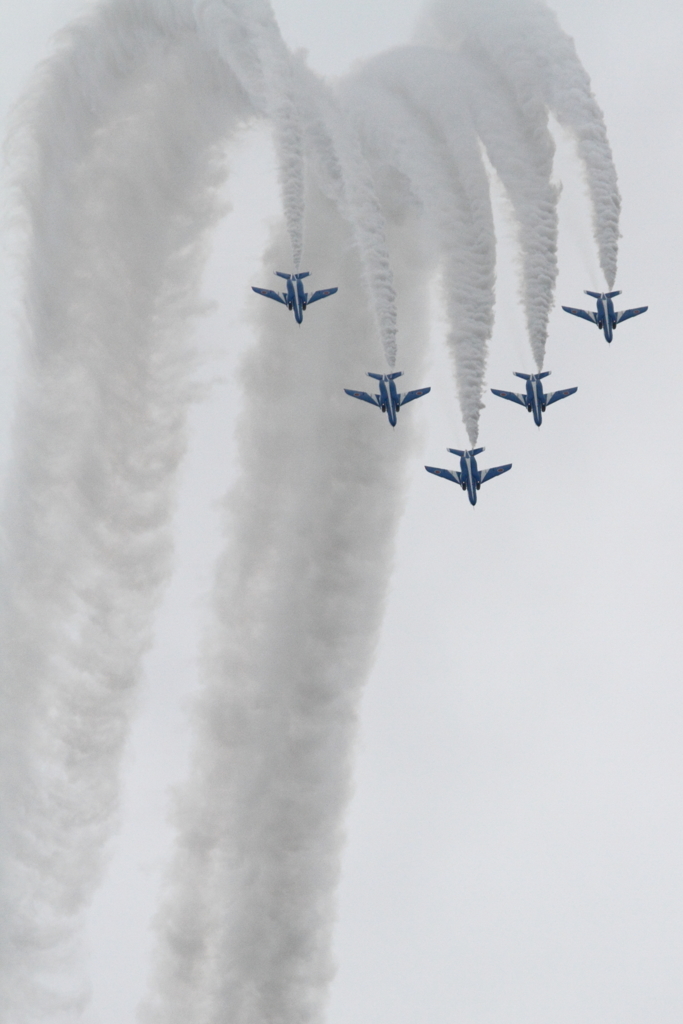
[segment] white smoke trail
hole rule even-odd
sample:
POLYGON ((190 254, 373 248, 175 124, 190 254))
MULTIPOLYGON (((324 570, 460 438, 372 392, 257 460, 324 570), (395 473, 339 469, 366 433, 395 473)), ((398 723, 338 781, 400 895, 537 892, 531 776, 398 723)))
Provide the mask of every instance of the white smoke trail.
MULTIPOLYGON (((372 357, 372 310, 357 298, 340 318, 333 308, 318 310, 314 346, 304 348, 291 332, 284 338, 278 308, 261 310, 260 343, 247 359, 244 384, 251 399, 239 430, 243 475, 229 499, 225 552, 218 576, 216 609, 192 782, 179 807, 180 846, 167 905, 158 922, 163 936, 154 991, 143 1017, 166 1024, 321 1020, 332 968, 329 947, 341 843, 341 812, 348 798, 350 749, 355 731, 357 699, 375 644, 403 484, 400 469, 409 423, 402 423, 400 437, 342 393, 372 357)), ((308 192, 306 236, 315 262, 349 294, 359 296, 362 273, 351 230, 325 198, 308 192)), ((423 273, 400 267, 403 317, 415 328, 424 304, 423 273)), ((410 246, 401 245, 406 265, 410 262, 410 246)))
POLYGON ((74 1019, 85 1006, 87 987, 78 974, 79 917, 101 875, 103 846, 111 831, 117 802, 118 767, 142 655, 150 643, 150 619, 169 566, 174 471, 184 450, 184 411, 191 397, 187 319, 198 312, 194 296, 203 258, 202 232, 217 215, 215 192, 224 170, 214 145, 247 110, 242 94, 191 35, 173 46, 167 32, 161 40, 153 18, 142 19, 140 5, 118 5, 81 24, 65 41, 20 112, 14 159, 21 167, 30 253, 27 284, 28 353, 20 399, 9 500, 4 510, 0 795, 2 818, 0 940, 0 1021, 11 1023, 74 1019), (200 118, 192 96, 203 97, 200 118))
POLYGON ((374 185, 348 112, 342 110, 320 80, 308 73, 286 51, 266 0, 234 0, 229 5, 220 0, 195 0, 194 7, 200 33, 208 45, 214 45, 237 75, 257 108, 270 115, 275 127, 275 138, 280 157, 280 175, 286 219, 296 267, 300 260, 303 241, 302 221, 304 210, 304 129, 300 110, 305 106, 309 112, 308 137, 325 143, 319 154, 329 167, 336 164, 341 172, 341 193, 361 256, 365 283, 373 302, 378 333, 389 367, 394 368, 396 357, 396 298, 387 248, 384 218, 376 197, 374 185))
POLYGON ((548 128, 547 110, 534 107, 522 109, 511 100, 509 91, 486 59, 480 56, 469 60, 462 56, 459 70, 464 92, 468 95, 473 117, 490 161, 505 188, 513 208, 518 225, 518 237, 522 260, 522 295, 530 344, 538 370, 543 368, 550 312, 553 306, 557 267, 557 205, 559 190, 551 181, 554 146, 548 128))
POLYGON ((294 60, 284 44, 270 5, 266 0, 195 0, 194 9, 199 32, 207 45, 216 47, 226 63, 237 75, 255 107, 268 117, 273 125, 284 214, 291 247, 291 256, 294 272, 299 272, 303 248, 304 193, 305 188, 303 127, 300 113, 302 104, 298 91, 299 81, 294 60))
POLYGON ((557 210, 558 190, 552 183, 554 144, 548 128, 548 106, 537 96, 519 96, 508 80, 520 66, 526 70, 525 55, 516 37, 509 38, 506 53, 490 56, 489 37, 492 33, 488 19, 494 17, 485 6, 479 13, 457 4, 433 5, 419 36, 435 45, 457 47, 457 55, 452 60, 453 86, 468 100, 476 127, 492 164, 504 185, 511 201, 519 227, 519 240, 522 256, 522 294, 530 343, 538 369, 542 369, 557 272, 557 210))
POLYGON ((576 139, 578 152, 584 163, 593 210, 594 231, 601 265, 609 287, 614 283, 617 266, 620 202, 616 173, 602 113, 591 90, 590 80, 577 55, 573 41, 560 27, 556 16, 541 0, 488 0, 474 5, 463 0, 436 0, 430 7, 422 28, 422 36, 435 45, 448 45, 469 50, 473 45, 485 53, 512 90, 519 107, 527 113, 546 105, 576 139))
POLYGON ((388 366, 393 370, 396 364, 397 346, 397 327, 396 294, 386 238, 386 221, 377 197, 375 183, 360 144, 357 124, 351 109, 329 103, 323 109, 323 118, 329 133, 342 176, 344 204, 347 216, 353 226, 362 266, 365 285, 371 297, 377 330, 388 366))
POLYGON ((441 267, 443 291, 450 327, 448 342, 452 351, 463 418, 472 447, 477 442, 487 350, 493 322, 495 243, 488 181, 472 125, 453 88, 449 57, 437 51, 413 47, 394 52, 368 63, 349 88, 353 90, 353 102, 364 118, 364 145, 379 168, 376 177, 388 176, 390 167, 399 171, 410 181, 410 189, 423 210, 428 239, 425 249, 441 267))

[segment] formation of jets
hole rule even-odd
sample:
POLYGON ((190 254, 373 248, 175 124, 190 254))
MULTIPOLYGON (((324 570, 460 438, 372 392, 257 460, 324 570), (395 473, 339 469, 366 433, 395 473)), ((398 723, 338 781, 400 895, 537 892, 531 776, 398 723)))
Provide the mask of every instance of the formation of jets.
MULTIPOLYGON (((577 392, 577 387, 545 392, 542 381, 550 375, 550 371, 528 374, 514 371, 514 375, 526 382, 524 393, 491 389, 493 394, 525 407, 539 428, 548 406, 577 392)), ((424 466, 428 472, 458 484, 466 492, 472 506, 476 505, 478 491, 483 483, 510 470, 512 463, 480 471, 475 457, 486 449, 482 447, 468 450, 446 449, 450 453, 460 457, 460 471, 428 466, 424 466)), ((400 371, 385 374, 371 373, 366 375, 378 382, 379 393, 374 394, 344 388, 346 394, 379 408, 386 415, 392 428, 396 426, 399 411, 406 404, 429 393, 430 387, 399 393, 395 381, 404 374, 400 371)), ((621 291, 601 293, 586 291, 585 293, 597 300, 596 312, 565 306, 561 307, 565 311, 593 323, 602 331, 607 342, 611 343, 614 331, 620 322, 647 312, 647 306, 616 312, 612 301, 621 291)), ((309 272, 290 274, 276 271, 276 275, 287 281, 287 291, 280 293, 272 290, 253 287, 253 291, 287 306, 294 314, 297 323, 301 323, 308 305, 338 292, 337 287, 315 291, 309 298, 301 281, 309 276, 309 272)))

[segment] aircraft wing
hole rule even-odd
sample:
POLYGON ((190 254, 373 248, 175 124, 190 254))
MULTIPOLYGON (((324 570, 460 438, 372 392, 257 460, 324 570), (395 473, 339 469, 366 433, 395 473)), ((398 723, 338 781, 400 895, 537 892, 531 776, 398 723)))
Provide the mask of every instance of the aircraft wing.
POLYGON ((452 472, 445 469, 427 466, 424 468, 431 473, 440 476, 458 484, 461 485, 462 481, 460 472, 454 471, 452 472))
POLYGON ((319 290, 313 293, 307 300, 307 305, 334 294, 338 291, 338 287, 334 287, 329 289, 319 290))
POLYGON ((399 404, 402 406, 413 400, 423 396, 431 391, 431 387, 421 389, 413 390, 400 396, 399 404))
POLYGON ((481 483, 485 482, 489 479, 506 472, 512 468, 512 464, 507 464, 507 465, 490 468, 481 472, 481 483))
POLYGON ((288 304, 281 294, 273 290, 259 288, 252 286, 252 290, 257 293, 274 300, 284 304, 288 304))
POLYGON ((571 314, 587 320, 597 325, 598 322, 597 317, 597 312, 562 306, 563 310, 571 314))
POLYGON ((527 405, 527 399, 526 395, 499 390, 491 389, 492 393, 496 395, 517 403, 526 407, 527 405))
POLYGON ((344 389, 346 394, 379 407, 380 403, 379 396, 373 396, 365 392, 346 389, 344 389))
POLYGON ((567 389, 560 390, 553 392, 549 392, 546 396, 546 407, 557 401, 576 393, 579 387, 574 387, 567 389))
POLYGON ((618 323, 622 321, 639 315, 647 311, 648 307, 640 307, 638 308, 630 309, 616 313, 616 322, 618 323))

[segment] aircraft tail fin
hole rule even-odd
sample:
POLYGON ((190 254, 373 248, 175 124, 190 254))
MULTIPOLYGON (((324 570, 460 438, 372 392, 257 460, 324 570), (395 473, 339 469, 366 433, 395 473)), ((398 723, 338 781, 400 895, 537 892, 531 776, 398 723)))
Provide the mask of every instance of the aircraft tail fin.
POLYGON ((584 294, 586 294, 592 297, 597 299, 602 298, 603 294, 608 298, 612 298, 621 294, 621 291, 615 291, 607 293, 597 293, 592 291, 584 290, 584 294))
POLYGON ((388 374, 379 374, 368 372, 367 375, 372 378, 378 380, 386 380, 384 379, 392 380, 397 378, 403 375, 402 371, 392 373, 388 374))
POLYGON ((276 271, 275 275, 287 280, 297 280, 305 278, 310 276, 310 272, 303 272, 295 274, 291 274, 283 272, 276 271))

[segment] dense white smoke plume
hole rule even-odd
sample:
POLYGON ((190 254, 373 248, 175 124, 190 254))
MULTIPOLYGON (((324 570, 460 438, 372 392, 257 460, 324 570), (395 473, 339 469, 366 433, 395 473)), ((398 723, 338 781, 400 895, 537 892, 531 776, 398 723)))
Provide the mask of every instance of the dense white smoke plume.
POLYGON ((174 39, 120 6, 114 19, 110 7, 71 33, 23 105, 14 144, 31 244, 26 280, 27 348, 16 432, 15 457, 4 514, 3 600, 0 777, 2 808, 0 1020, 11 1022, 74 1015, 84 999, 84 989, 70 974, 67 961, 77 954, 78 915, 100 878, 102 847, 111 830, 117 802, 118 765, 142 655, 150 642, 150 619, 170 565, 169 519, 174 504, 173 475, 184 450, 184 419, 192 361, 186 321, 198 313, 196 295, 204 254, 203 233, 218 214, 215 194, 223 175, 222 151, 215 148, 248 110, 245 99, 221 62, 208 60, 194 33, 174 39))
MULTIPOLYGON (((240 456, 247 471, 230 496, 225 525, 226 548, 217 577, 215 618, 210 631, 205 690, 198 713, 199 738, 191 782, 177 809, 180 843, 166 904, 158 920, 162 938, 153 987, 144 1020, 177 1022, 321 1020, 330 974, 330 935, 342 837, 339 810, 348 799, 349 765, 359 693, 372 656, 403 487, 403 449, 389 430, 378 431, 374 416, 360 417, 342 387, 359 380, 372 354, 372 311, 354 302, 342 319, 332 305, 317 310, 313 346, 301 345, 298 327, 283 337, 281 313, 275 306, 262 314, 259 343, 244 367, 244 384, 254 401, 242 424, 240 456)), ((308 193, 306 238, 316 262, 351 296, 361 287, 362 269, 350 246, 353 234, 334 206, 314 189, 308 193)), ((425 273, 407 266, 412 249, 407 239, 395 264, 405 322, 417 329, 425 299, 425 273)))
POLYGON ((471 443, 476 443, 494 301, 495 242, 482 145, 509 195, 518 220, 530 344, 540 368, 556 272, 556 220, 548 110, 576 134, 589 181, 601 259, 610 284, 616 267, 618 192, 601 116, 570 44, 544 6, 522 0, 437 3, 420 31, 420 42, 371 61, 333 90, 285 48, 268 3, 239 0, 107 0, 67 33, 17 113, 12 154, 26 230, 26 354, 18 406, 14 460, 3 517, 0 745, 0 1023, 77 1020, 87 1003, 87 981, 80 977, 80 918, 101 876, 103 847, 116 821, 118 765, 155 606, 170 568, 175 471, 183 454, 193 352, 190 339, 207 230, 221 213, 217 192, 225 174, 224 151, 237 127, 261 117, 273 125, 288 243, 279 237, 265 263, 299 265, 303 245, 319 279, 340 286, 340 304, 320 303, 313 322, 295 328, 282 307, 259 301, 258 342, 243 368, 246 409, 240 427, 241 479, 228 504, 191 775, 177 811, 178 847, 158 921, 159 945, 144 1016, 160 1024, 319 1022, 331 973, 329 944, 358 695, 372 657, 401 500, 407 423, 395 435, 342 394, 374 366, 378 338, 390 367, 395 366, 398 316, 413 365, 419 366, 428 276, 440 272, 463 420, 471 443), (288 344, 315 331, 315 345, 288 344))

